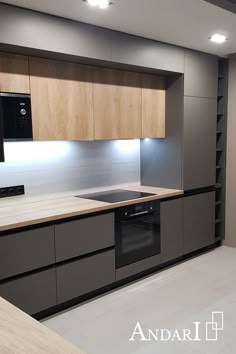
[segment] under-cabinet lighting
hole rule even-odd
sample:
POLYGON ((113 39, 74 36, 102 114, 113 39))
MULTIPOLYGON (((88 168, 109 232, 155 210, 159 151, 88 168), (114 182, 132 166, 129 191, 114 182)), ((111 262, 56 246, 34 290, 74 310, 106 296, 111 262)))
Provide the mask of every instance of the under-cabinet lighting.
POLYGON ((115 145, 117 150, 124 153, 128 153, 137 151, 140 147, 140 140, 138 139, 131 139, 129 140, 117 140, 115 141, 115 145))
POLYGON ((210 37, 210 40, 215 43, 221 44, 225 42, 227 39, 225 35, 219 34, 218 33, 214 34, 214 35, 210 37))
POLYGON ((98 8, 104 9, 109 7, 109 5, 113 5, 111 4, 113 3, 108 0, 83 0, 83 1, 88 3, 91 6, 96 7, 100 7, 98 8))

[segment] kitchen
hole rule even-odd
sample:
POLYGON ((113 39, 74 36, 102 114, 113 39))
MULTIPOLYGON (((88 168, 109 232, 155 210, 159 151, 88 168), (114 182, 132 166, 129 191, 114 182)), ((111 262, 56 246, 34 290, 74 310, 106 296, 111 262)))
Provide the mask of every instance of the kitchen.
MULTIPOLYGON (((227 111, 231 109, 229 98, 233 91, 228 91, 230 80, 228 58, 208 52, 166 43, 102 26, 80 22, 62 16, 9 5, 10 1, 0 4, 0 248, 0 287, 1 307, 14 305, 16 313, 29 327, 33 318, 43 323, 34 323, 36 336, 42 330, 47 338, 45 325, 54 330, 67 313, 86 310, 86 306, 97 304, 110 296, 119 297, 121 291, 128 292, 155 277, 156 287, 172 268, 176 271, 194 260, 204 263, 204 257, 232 251, 225 232, 226 156, 230 156, 227 138, 227 111)), ((44 352, 53 352, 53 341, 58 339, 49 331, 48 338, 35 349, 39 354, 41 345, 45 345, 44 352)), ((88 352, 92 351, 82 335, 78 347, 88 352)), ((80 1, 81 11, 94 11, 86 1, 80 1)), ((207 10, 220 9, 204 2, 207 10)), ((200 270, 213 277, 207 267, 200 270)), ((25 352, 31 343, 24 339, 25 352)), ((61 338, 62 345, 71 345, 61 338)), ((73 327, 82 325, 74 321, 73 327)), ((97 320, 98 327, 105 325, 97 320)), ((16 328, 15 337, 20 341, 16 328)), ((124 353, 129 351, 124 345, 124 353)), ((102 346, 96 352, 103 351, 102 346)))

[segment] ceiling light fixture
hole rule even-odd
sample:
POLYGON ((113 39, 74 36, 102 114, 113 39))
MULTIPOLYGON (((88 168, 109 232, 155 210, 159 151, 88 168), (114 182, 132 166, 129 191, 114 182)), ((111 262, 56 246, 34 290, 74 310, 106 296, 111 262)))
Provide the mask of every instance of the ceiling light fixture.
POLYGON ((97 6, 102 9, 108 8, 110 4, 111 6, 112 4, 113 3, 108 0, 83 0, 83 1, 88 3, 90 6, 97 7, 97 6))
POLYGON ((217 33, 215 34, 211 37, 210 38, 211 41, 215 43, 221 44, 225 42, 227 39, 225 35, 222 35, 217 33))

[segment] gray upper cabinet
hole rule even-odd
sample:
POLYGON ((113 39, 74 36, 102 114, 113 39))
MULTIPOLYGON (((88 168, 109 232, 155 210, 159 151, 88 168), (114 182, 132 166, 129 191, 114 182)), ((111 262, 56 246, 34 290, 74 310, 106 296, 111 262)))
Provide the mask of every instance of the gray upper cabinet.
POLYGON ((184 97, 184 135, 183 140, 184 152, 183 161, 184 165, 183 168, 183 190, 190 190, 192 189, 215 185, 216 175, 215 177, 216 155, 216 126, 217 104, 217 100, 204 98, 190 97, 184 97))
POLYGON ((111 31, 111 59, 113 62, 126 64, 155 69, 170 71, 181 73, 185 72, 184 71, 184 49, 171 45, 127 34, 114 31, 111 31))
POLYGON ((186 254, 210 245, 214 243, 215 221, 215 192, 210 192, 197 195, 190 196, 184 198, 184 254, 186 254))
POLYGON ((27 231, 24 231, 0 237, 0 280, 6 278, 44 267, 55 263, 54 226, 49 226, 27 231))
POLYGON ((161 202, 161 262, 164 263, 175 259, 183 255, 183 198, 173 200, 161 202))
POLYGON ((9 6, 4 4, 0 4, 0 43, 10 45, 58 53, 63 54, 108 61, 110 60, 110 31, 106 29, 86 24, 49 15, 16 7, 9 6))
POLYGON ((89 217, 56 225, 55 228, 56 261, 58 262, 90 253, 110 247, 114 246, 114 213, 109 213, 100 215, 89 217))
POLYGON ((184 92, 185 96, 190 96, 212 98, 217 98, 218 72, 218 58, 212 55, 190 50, 185 50, 185 64, 184 87, 184 92))

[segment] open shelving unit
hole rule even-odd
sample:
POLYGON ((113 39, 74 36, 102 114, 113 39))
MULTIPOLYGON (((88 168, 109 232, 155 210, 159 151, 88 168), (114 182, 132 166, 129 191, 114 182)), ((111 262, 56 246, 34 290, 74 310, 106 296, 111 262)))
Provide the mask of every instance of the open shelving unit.
POLYGON ((226 176, 225 172, 226 168, 226 141, 227 119, 227 108, 228 86, 228 59, 219 58, 218 75, 218 86, 217 109, 217 114, 216 149, 216 192, 215 215, 215 240, 218 241, 224 240, 225 236, 225 180, 226 176))

